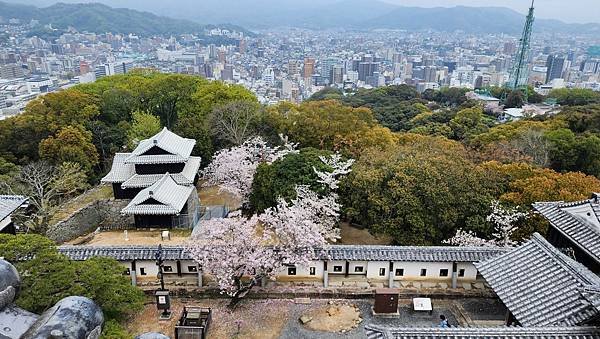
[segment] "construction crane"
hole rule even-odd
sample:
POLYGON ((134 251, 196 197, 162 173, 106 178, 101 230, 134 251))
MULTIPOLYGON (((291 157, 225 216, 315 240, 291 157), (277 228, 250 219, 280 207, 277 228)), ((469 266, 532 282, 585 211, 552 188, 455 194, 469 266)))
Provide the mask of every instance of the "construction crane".
POLYGON ((529 72, 529 67, 528 63, 530 51, 531 38, 534 20, 534 0, 532 2, 526 20, 525 26, 520 40, 519 41, 519 45, 509 80, 507 84, 507 87, 512 90, 523 90, 525 102, 527 102, 527 84, 529 72))

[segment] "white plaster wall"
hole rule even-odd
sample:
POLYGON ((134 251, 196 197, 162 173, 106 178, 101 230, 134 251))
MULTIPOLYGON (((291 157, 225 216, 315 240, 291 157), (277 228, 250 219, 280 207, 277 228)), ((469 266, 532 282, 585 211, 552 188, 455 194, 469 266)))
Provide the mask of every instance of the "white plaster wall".
POLYGON ((324 269, 323 268, 323 261, 312 261, 307 265, 302 265, 296 266, 296 276, 288 276, 288 267, 283 267, 278 270, 276 274, 277 279, 283 280, 284 277, 286 281, 294 278, 300 280, 304 279, 308 279, 312 280, 319 279, 319 280, 323 278, 324 269), (310 267, 315 267, 315 275, 310 275, 310 267))
POLYGON ((351 275, 366 275, 368 271, 368 262, 366 261, 350 261, 349 264, 349 270, 348 274, 351 275), (362 272, 355 272, 355 267, 360 267, 364 268, 362 272))
POLYGON ((345 274, 346 272, 346 261, 340 260, 334 260, 332 261, 328 261, 328 267, 327 271, 331 274, 345 274), (334 266, 342 266, 342 270, 339 272, 334 272, 334 266))
POLYGON ((191 260, 181 260, 181 273, 186 274, 197 274, 197 272, 191 272, 188 268, 188 266, 192 266, 196 267, 197 270, 199 270, 198 264, 195 261, 191 260))
POLYGON ((158 269, 156 265, 156 262, 152 260, 139 260, 137 261, 136 262, 136 273, 138 277, 143 278, 152 278, 156 279, 156 277, 158 273, 158 269), (146 275, 141 275, 141 268, 144 268, 145 270, 146 275))
POLYGON ((452 270, 452 262, 394 262, 393 270, 394 280, 451 280, 452 270), (404 268, 404 276, 395 276, 395 272, 397 268, 404 268), (444 277, 440 277, 440 269, 448 269, 448 276, 444 277), (427 270, 426 276, 420 276, 422 268, 427 270))
POLYGON ((457 276, 460 269, 465 269, 465 276, 463 277, 458 277, 459 282, 460 281, 475 281, 477 276, 478 271, 477 270, 475 266, 471 263, 458 263, 457 266, 457 276))
POLYGON ((386 280, 388 279, 389 269, 389 261, 370 261, 369 263, 368 261, 367 274, 367 278, 372 279, 382 280, 386 280), (383 276, 379 275, 381 267, 385 269, 385 273, 383 276))

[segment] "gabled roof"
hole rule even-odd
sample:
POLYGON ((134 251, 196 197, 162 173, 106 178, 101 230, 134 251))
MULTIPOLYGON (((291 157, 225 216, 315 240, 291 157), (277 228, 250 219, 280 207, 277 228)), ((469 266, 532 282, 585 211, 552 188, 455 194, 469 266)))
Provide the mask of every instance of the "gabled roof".
POLYGON ((128 180, 131 176, 135 174, 135 168, 133 164, 126 164, 125 160, 131 156, 131 153, 116 153, 114 157, 111 169, 109 173, 105 177, 101 179, 101 182, 106 183, 122 183, 128 180))
POLYGON ((194 188, 193 186, 188 186, 178 185, 168 172, 155 183, 139 192, 121 212, 125 214, 136 215, 175 215, 180 213, 188 199, 194 188), (146 203, 150 201, 152 203, 146 203))
POLYGON ((368 339, 434 339, 438 338, 449 339, 486 338, 517 339, 521 338, 525 339, 593 339, 600 338, 600 329, 593 327, 484 327, 461 327, 439 328, 438 327, 426 328, 409 327, 403 328, 389 328, 370 325, 366 325, 365 329, 368 339))
POLYGON ((546 241, 542 236, 536 233, 528 242, 506 253, 475 265, 494 291, 522 326, 569 326, 582 324, 594 317, 600 315, 597 305, 600 298, 600 278, 590 271, 584 266, 563 254, 546 241))
POLYGON ((600 263, 600 197, 597 193, 592 198, 587 200, 569 203, 559 202, 542 202, 534 203, 533 207, 549 221, 552 227, 576 244, 593 258, 600 263))
MULTIPOLYGON (((326 250, 332 260, 357 260, 406 261, 422 261, 426 262, 443 261, 472 262, 472 259, 477 260, 485 258, 490 258, 504 252, 503 249, 482 249, 479 257, 464 256, 460 251, 471 252, 470 248, 452 247, 455 251, 447 253, 443 256, 436 257, 433 253, 434 249, 443 252, 448 247, 420 247, 353 245, 331 245, 326 250), (364 253, 358 257, 357 253, 364 253)), ((116 258, 118 260, 147 259, 152 259, 157 246, 129 246, 125 247, 105 246, 62 246, 58 248, 74 260, 84 260, 94 256, 104 256, 116 258)), ((167 247, 163 246, 163 249, 168 249, 170 256, 170 260, 183 259, 190 259, 188 253, 184 251, 184 246, 171 246, 167 247)))
MULTIPOLYGON (((186 186, 193 185, 194 181, 199 169, 201 161, 201 157, 190 157, 186 163, 184 168, 181 173, 171 174, 171 176, 177 184, 186 186)), ((150 186, 163 177, 163 174, 149 174, 145 175, 135 174, 134 175, 120 185, 123 189, 130 188, 144 188, 150 186)))
POLYGON ((0 221, 5 219, 17 209, 23 205, 27 203, 28 199, 24 196, 12 195, 0 195, 0 221))
POLYGON ((188 159, 196 143, 194 139, 183 138, 170 131, 165 127, 163 130, 152 137, 141 141, 134 150, 129 158, 125 159, 125 163, 136 164, 174 163, 183 162, 188 159), (169 154, 148 155, 144 154, 152 148, 157 147, 169 154))

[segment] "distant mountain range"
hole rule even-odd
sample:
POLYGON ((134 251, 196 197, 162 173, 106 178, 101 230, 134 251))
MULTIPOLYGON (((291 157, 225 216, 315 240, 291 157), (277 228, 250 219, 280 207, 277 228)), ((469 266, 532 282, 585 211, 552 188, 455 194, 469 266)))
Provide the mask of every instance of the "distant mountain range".
MULTIPOLYGON (((37 16, 42 23, 52 20, 62 24, 73 22, 90 29, 110 28, 122 30, 133 29, 151 32, 178 32, 194 30, 200 27, 198 23, 231 23, 251 28, 270 28, 284 26, 317 29, 341 28, 346 29, 385 29, 454 31, 519 34, 525 22, 525 16, 511 9, 496 7, 443 7, 431 8, 403 7, 376 0, 170 0, 61 0, 69 3, 82 2, 100 2, 107 5, 147 11, 156 15, 123 9, 114 9, 120 14, 110 11, 107 7, 97 4, 78 7, 72 5, 58 4, 39 10, 37 16), (158 15, 164 15, 179 19, 169 19, 158 15)), ((538 32, 555 32, 600 34, 600 24, 568 24, 557 20, 537 19, 533 29, 538 32)), ((57 0, 10 0, 12 1, 40 6, 54 4, 57 0)), ((4 10, 0 5, 0 16, 9 16, 4 10)), ((523 11, 527 10, 525 0, 523 11)))
MULTIPOLYGON (((99 33, 111 32, 116 33, 131 33, 146 36, 166 34, 199 33, 203 33, 206 28, 214 28, 216 25, 204 25, 190 20, 174 19, 145 12, 123 8, 113 8, 106 5, 97 3, 81 4, 73 4, 59 3, 43 8, 33 6, 8 3, 0 1, 0 16, 5 19, 16 18, 26 22, 33 19, 37 20, 44 25, 51 24, 53 28, 62 29, 73 27, 80 31, 85 31, 99 33)), ((242 27, 227 24, 223 24, 218 27, 250 33, 242 27)))

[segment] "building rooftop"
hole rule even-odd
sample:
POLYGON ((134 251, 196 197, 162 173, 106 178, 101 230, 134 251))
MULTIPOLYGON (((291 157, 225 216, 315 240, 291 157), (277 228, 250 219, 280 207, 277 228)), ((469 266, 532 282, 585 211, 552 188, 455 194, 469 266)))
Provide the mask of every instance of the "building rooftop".
MULTIPOLYGON (((200 167, 201 159, 200 157, 190 157, 186 163, 182 173, 171 174, 171 176, 176 183, 180 185, 193 185, 195 179, 200 167)), ((121 188, 142 188, 149 187, 163 177, 163 174, 149 174, 143 175, 139 174, 135 174, 121 184, 121 188)))
POLYGON ((125 160, 131 156, 131 153, 116 153, 114 157, 110 172, 103 178, 100 180, 104 183, 122 183, 126 181, 130 178, 135 174, 135 166, 132 164, 125 164, 125 160))
POLYGON ((170 131, 165 127, 163 130, 152 137, 141 141, 140 142, 131 154, 124 162, 128 164, 145 164, 168 163, 172 163, 185 162, 189 157, 196 143, 195 139, 189 139, 181 137, 170 131), (145 154, 155 147, 160 149, 168 154, 145 154))
POLYGON ((549 221, 552 227, 576 244, 598 262, 600 263, 600 194, 596 193, 591 199, 571 203, 557 202, 542 202, 534 203, 533 207, 549 221))
POLYGON ((371 325, 366 325, 367 339, 431 339, 435 338, 452 339, 483 338, 491 338, 514 339, 522 338, 531 339, 594 339, 600 337, 600 330, 595 327, 452 327, 448 328, 426 327, 420 328, 416 327, 396 328, 389 328, 371 325))
POLYGON ((0 221, 4 219, 9 216, 17 209, 23 205, 27 203, 28 199, 24 196, 12 195, 0 195, 0 221))
POLYGON ((173 179, 169 173, 166 173, 155 183, 139 192, 122 211, 124 214, 153 215, 173 215, 181 212, 190 195, 195 187, 189 186, 180 185, 173 179))
POLYGON ((591 319, 600 315, 600 278, 594 274, 585 267, 559 251, 550 244, 540 235, 536 233, 530 240, 522 245, 496 257, 474 264, 481 274, 520 324, 524 326, 570 326, 583 324, 591 319))
MULTIPOLYGON (((473 248, 449 247, 422 247, 388 246, 350 245, 332 245, 328 247, 329 259, 334 260, 367 260, 420 261, 429 262, 446 261, 471 262, 489 259, 502 254, 506 250, 497 248, 480 248, 481 252, 473 252, 473 248), (445 254, 437 256, 436 252, 445 254)), ((112 257, 118 260, 134 260, 153 259, 158 246, 60 246, 60 251, 75 260, 83 260, 95 256, 101 256, 112 257)), ((187 259, 191 258, 184 250, 184 246, 163 246, 163 251, 170 254, 164 257, 168 260, 187 259)))

